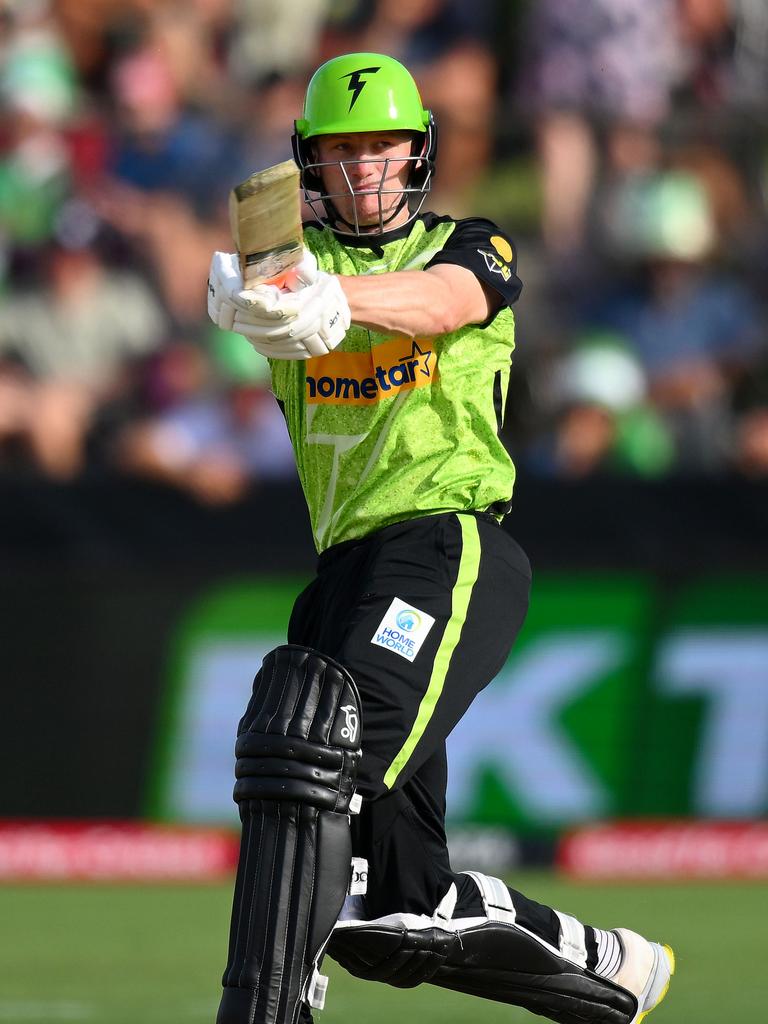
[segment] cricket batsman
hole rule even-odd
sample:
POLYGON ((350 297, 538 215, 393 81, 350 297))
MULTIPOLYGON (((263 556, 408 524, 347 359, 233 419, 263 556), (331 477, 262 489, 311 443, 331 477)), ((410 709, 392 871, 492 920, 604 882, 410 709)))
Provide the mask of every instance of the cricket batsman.
MULTIPOLYGON (((271 361, 273 391, 285 414, 319 555, 317 577, 295 601, 285 644, 266 655, 238 730, 235 796, 243 823, 219 1024, 295 1024, 323 1005, 326 980, 318 970, 326 952, 356 976, 404 988, 428 983, 519 1006, 563 1024, 639 1022, 663 999, 675 966, 672 951, 627 929, 603 930, 534 901, 493 876, 451 869, 445 834, 446 739, 472 702, 504 664, 527 611, 531 569, 524 552, 499 525, 510 507, 515 469, 499 437, 514 345, 513 304, 521 292, 513 244, 505 232, 483 218, 459 220, 422 211, 435 169, 438 130, 407 69, 387 55, 357 52, 329 60, 312 76, 293 141, 304 189, 319 222, 304 226, 305 255, 289 288, 263 285, 244 291, 236 254, 215 253, 209 281, 209 313, 217 325, 240 332, 271 361)), ((514 745, 516 722, 509 721, 509 742, 514 745)))

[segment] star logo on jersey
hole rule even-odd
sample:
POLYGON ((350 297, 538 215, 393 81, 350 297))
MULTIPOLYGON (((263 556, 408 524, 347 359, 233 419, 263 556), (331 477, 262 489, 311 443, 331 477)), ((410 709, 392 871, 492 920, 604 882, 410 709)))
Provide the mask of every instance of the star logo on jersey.
POLYGON ((360 76, 374 74, 382 68, 378 67, 371 67, 359 69, 340 77, 349 79, 348 89, 353 95, 348 110, 350 113, 368 80, 362 80, 360 76))
POLYGON ((419 347, 418 343, 415 339, 412 344, 412 349, 410 354, 402 357, 397 361, 404 363, 416 360, 418 368, 418 372, 428 378, 432 375, 429 366, 429 361, 434 354, 431 349, 423 350, 419 347))
POLYGON ((506 283, 512 277, 512 270, 509 264, 513 261, 514 253, 512 247, 506 239, 498 235, 494 235, 489 239, 493 252, 482 249, 476 251, 482 256, 489 271, 500 275, 506 283))

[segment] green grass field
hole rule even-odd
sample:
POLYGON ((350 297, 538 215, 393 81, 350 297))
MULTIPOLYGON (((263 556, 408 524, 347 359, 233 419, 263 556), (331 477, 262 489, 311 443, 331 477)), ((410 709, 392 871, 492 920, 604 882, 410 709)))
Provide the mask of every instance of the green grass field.
MULTIPOLYGON (((0 1022, 67 1021, 88 1024, 213 1024, 228 927, 230 887, 138 886, 54 886, 0 887, 0 1022)), ((573 913, 588 922, 608 926, 626 925, 674 945, 679 967, 667 1000, 650 1019, 655 1024, 674 1021, 690 1024, 745 1024, 765 1019, 766 989, 764 917, 768 887, 755 884, 623 885, 574 885, 547 875, 525 873, 510 882, 544 902, 573 913)), ((326 960, 331 976, 326 1011, 316 1015, 319 1024, 407 1024, 463 1024, 474 1021, 515 1024, 538 1019, 520 1010, 443 991, 427 985, 404 993, 377 984, 354 981, 326 960)))

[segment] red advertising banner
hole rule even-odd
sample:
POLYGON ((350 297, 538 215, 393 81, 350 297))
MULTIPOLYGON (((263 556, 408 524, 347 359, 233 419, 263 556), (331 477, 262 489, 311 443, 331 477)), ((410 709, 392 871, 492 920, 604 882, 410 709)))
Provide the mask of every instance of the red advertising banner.
POLYGON ((131 823, 0 822, 0 881, 48 880, 53 881, 85 880, 104 881, 211 881, 229 876, 236 869, 238 840, 231 831, 202 828, 173 827, 131 823))
POLYGON ((578 828, 564 835, 558 850, 557 865, 567 875, 583 879, 637 879, 768 878, 768 822, 617 822, 578 828))

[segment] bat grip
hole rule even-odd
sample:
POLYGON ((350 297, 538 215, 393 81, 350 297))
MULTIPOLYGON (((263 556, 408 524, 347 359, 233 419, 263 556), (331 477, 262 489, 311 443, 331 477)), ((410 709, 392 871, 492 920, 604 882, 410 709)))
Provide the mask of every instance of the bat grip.
POLYGON ((272 285, 284 289, 288 287, 289 283, 295 281, 297 275, 295 267, 292 267, 275 276, 268 279, 257 278, 250 280, 244 274, 243 285, 244 289, 251 289, 263 284, 272 285))
POLYGON ((288 282, 296 279, 296 271, 292 268, 283 272, 270 280, 268 283, 276 286, 280 288, 286 288, 288 282))

